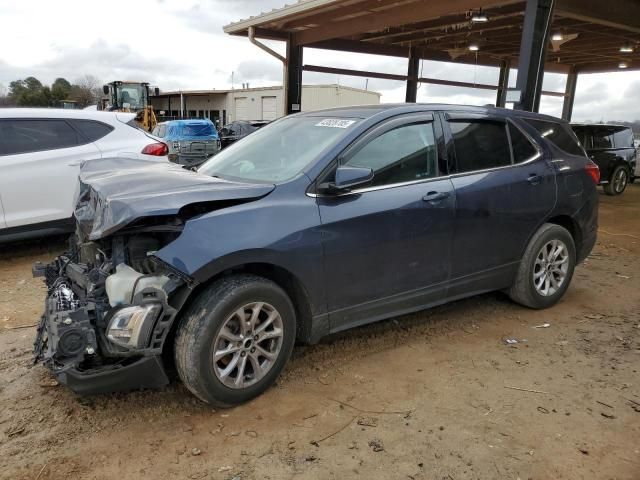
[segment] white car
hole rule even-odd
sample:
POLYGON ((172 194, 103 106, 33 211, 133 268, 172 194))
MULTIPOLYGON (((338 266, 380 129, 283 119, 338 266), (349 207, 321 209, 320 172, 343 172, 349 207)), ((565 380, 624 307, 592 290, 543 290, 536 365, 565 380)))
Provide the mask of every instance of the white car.
POLYGON ((85 161, 98 161, 102 158, 113 157, 124 157, 142 160, 168 162, 168 148, 161 140, 137 128, 132 113, 53 109, 0 109, 0 242, 73 231, 73 204, 81 163, 85 161))

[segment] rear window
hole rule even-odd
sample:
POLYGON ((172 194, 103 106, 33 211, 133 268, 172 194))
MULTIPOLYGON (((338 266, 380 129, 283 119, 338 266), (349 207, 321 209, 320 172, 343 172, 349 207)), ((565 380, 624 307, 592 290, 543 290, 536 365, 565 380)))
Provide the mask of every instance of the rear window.
POLYGON ((528 118, 523 118, 524 121, 533 127, 545 138, 561 150, 571 155, 584 156, 584 152, 581 147, 576 137, 570 129, 559 123, 541 120, 537 120, 528 118))
POLYGON ((98 121, 88 120, 80 120, 72 119, 68 121, 83 135, 87 141, 92 142, 96 141, 110 133, 114 128, 111 126, 98 121))
POLYGON ((214 128, 212 124, 187 124, 182 127, 182 134, 185 136, 214 136, 215 132, 214 128))
POLYGON ((0 155, 17 154, 74 147, 83 143, 78 134, 65 120, 59 119, 9 119, 0 121, 0 155))
POLYGON ((573 127, 576 134, 581 140, 586 148, 591 149, 633 148, 634 144, 633 142, 634 138, 631 128, 620 126, 592 125, 592 126, 577 125, 573 127))

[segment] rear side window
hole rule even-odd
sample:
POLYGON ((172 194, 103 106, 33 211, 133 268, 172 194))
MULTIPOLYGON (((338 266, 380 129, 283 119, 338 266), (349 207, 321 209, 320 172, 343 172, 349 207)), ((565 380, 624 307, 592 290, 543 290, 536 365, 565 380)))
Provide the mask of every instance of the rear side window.
POLYGON ((0 155, 16 154, 50 150, 73 147, 83 143, 78 134, 65 120, 51 119, 9 119, 0 121, 0 155))
POLYGON ((369 142, 347 159, 344 165, 371 168, 375 174, 371 186, 389 185, 419 180, 437 176, 436 167, 437 155, 433 124, 429 123, 419 123, 400 126, 384 133, 369 142))
POLYGON ((449 121, 455 150, 457 172, 460 173, 506 166, 511 164, 511 154, 505 124, 501 122, 496 122, 481 120, 449 121))
POLYGON ((540 120, 536 120, 527 118, 523 118, 523 120, 533 127, 545 138, 561 150, 571 155, 584 156, 584 153, 576 137, 569 130, 559 123, 540 120))
POLYGON ((626 148, 633 147, 633 131, 629 128, 624 128, 619 130, 614 133, 614 144, 616 148, 626 148))
POLYGON ((538 151, 525 135, 516 127, 512 124, 508 123, 509 131, 513 153, 514 163, 522 163, 529 160, 536 155, 538 151))
POLYGON ((111 126, 98 121, 88 120, 80 120, 72 119, 68 120, 82 135, 87 141, 92 142, 96 141, 110 133, 114 128, 111 126))

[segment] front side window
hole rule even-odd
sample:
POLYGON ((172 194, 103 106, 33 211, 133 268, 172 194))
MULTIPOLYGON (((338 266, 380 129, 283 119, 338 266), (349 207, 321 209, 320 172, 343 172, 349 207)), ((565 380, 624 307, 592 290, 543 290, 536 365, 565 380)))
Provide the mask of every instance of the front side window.
POLYGON ((511 154, 505 124, 501 122, 482 120, 466 120, 464 121, 450 121, 449 125, 452 134, 455 152, 457 172, 462 173, 511 165, 511 154))
POLYGON ((429 123, 419 123, 400 126, 384 133, 366 144, 342 163, 347 166, 371 168, 375 174, 371 186, 387 185, 414 181, 437 176, 437 152, 433 124, 429 123))
POLYGON ((286 117, 256 131, 239 142, 234 143, 202 165, 198 171, 205 174, 244 181, 278 183, 291 179, 297 175, 323 152, 351 130, 360 121, 356 119, 324 119, 320 117, 286 117))
POLYGON ((584 153, 575 134, 566 127, 559 123, 542 120, 524 118, 522 119, 534 128, 545 138, 561 150, 571 155, 576 155, 583 156, 584 153))
POLYGON ((41 120, 37 119, 9 119, 0 121, 0 155, 16 154, 73 147, 81 144, 78 134, 66 121, 54 119, 41 120))

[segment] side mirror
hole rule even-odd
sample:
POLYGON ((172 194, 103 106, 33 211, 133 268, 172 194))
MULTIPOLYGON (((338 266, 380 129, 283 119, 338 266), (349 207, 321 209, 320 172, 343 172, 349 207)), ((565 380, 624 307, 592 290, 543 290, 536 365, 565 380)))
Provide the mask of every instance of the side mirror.
POLYGON ((334 190, 348 190, 354 187, 368 183, 374 178, 373 169, 362 167, 339 166, 336 170, 335 175, 335 181, 332 186, 334 190))
POLYGON ((103 93, 106 95, 110 94, 109 93, 109 86, 107 85, 103 85, 103 93))

